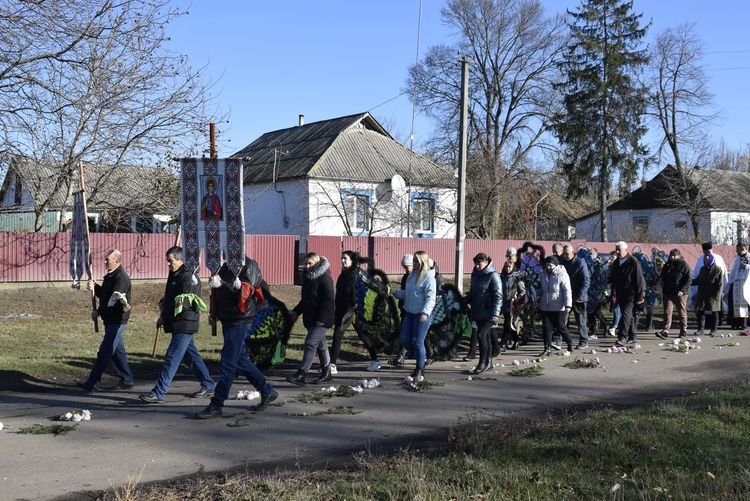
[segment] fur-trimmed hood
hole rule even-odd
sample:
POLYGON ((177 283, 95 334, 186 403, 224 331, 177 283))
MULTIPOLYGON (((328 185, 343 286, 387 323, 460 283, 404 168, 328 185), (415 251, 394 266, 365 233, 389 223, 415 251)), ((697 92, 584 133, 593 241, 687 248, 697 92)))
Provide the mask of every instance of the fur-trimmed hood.
POLYGON ((314 265, 304 270, 303 275, 304 280, 314 280, 320 277, 330 270, 330 264, 325 256, 320 256, 320 260, 314 265))

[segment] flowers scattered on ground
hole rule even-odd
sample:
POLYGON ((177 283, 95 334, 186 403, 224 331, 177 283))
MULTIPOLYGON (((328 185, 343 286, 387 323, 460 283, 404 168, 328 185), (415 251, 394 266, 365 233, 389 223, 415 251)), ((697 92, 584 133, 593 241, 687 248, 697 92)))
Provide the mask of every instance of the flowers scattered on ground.
POLYGON ((564 366, 573 369, 592 368, 596 368, 601 366, 600 360, 598 357, 590 358, 581 357, 577 357, 574 361, 564 364, 564 366))
POLYGON ((379 387, 381 384, 379 380, 375 378, 371 379, 360 379, 358 382, 358 386, 364 389, 371 389, 379 387))
POLYGON ((543 373, 543 367, 540 365, 532 365, 527 367, 521 368, 512 369, 509 374, 516 377, 528 377, 541 376, 543 373))
POLYGON ((725 347, 736 347, 741 345, 738 341, 732 341, 727 343, 718 345, 713 348, 721 350, 725 347))
POLYGON ((71 421, 76 422, 87 421, 91 420, 92 415, 90 411, 85 409, 79 409, 70 411, 56 417, 56 420, 61 421, 71 421))
POLYGON ((239 390, 235 398, 238 400, 252 400, 260 398, 261 396, 259 392, 254 390, 239 390))
POLYGON ((0 424, 0 431, 4 429, 4 425, 1 421, 0 424))
POLYGON ((420 392, 431 389, 432 387, 439 386, 443 386, 443 383, 427 382, 422 376, 419 380, 415 380, 412 376, 406 376, 404 379, 404 384, 409 391, 420 392))

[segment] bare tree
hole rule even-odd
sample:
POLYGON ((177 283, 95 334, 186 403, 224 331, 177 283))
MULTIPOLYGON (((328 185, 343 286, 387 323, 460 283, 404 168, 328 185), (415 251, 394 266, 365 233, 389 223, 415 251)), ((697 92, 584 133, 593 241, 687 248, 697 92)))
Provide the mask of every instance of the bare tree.
POLYGON ((703 171, 689 169, 695 166, 705 164, 711 151, 707 128, 717 115, 712 109, 713 97, 708 88, 708 78, 705 73, 703 61, 703 45, 692 24, 682 24, 675 28, 668 28, 657 36, 651 55, 651 81, 649 85, 649 113, 658 124, 662 137, 659 147, 660 157, 666 148, 672 154, 675 170, 669 174, 670 182, 659 195, 661 204, 680 210, 685 209, 692 225, 695 242, 702 240, 700 232, 700 219, 706 208, 706 191, 712 189, 703 171))
POLYGON ((662 136, 659 153, 668 148, 673 158, 675 167, 702 165, 705 158, 707 139, 707 128, 718 114, 712 110, 713 96, 708 87, 709 80, 704 70, 702 42, 695 32, 693 24, 683 24, 675 28, 668 28, 657 36, 651 55, 651 81, 649 85, 649 110, 652 117, 657 121, 662 136))
POLYGON ((418 108, 436 120, 436 134, 427 146, 431 155, 445 163, 455 163, 461 78, 458 57, 465 55, 470 59, 469 156, 467 167, 467 232, 485 238, 506 236, 512 230, 507 224, 514 219, 514 211, 519 205, 509 194, 522 183, 521 179, 528 171, 529 155, 532 150, 546 147, 543 141, 553 100, 550 95, 562 44, 563 25, 560 18, 547 18, 538 0, 450 0, 442 11, 443 21, 455 30, 458 40, 453 46, 439 45, 429 48, 424 58, 410 70, 408 86, 415 89, 418 108))
MULTIPOLYGON (((171 6, 169 0, 56 0, 48 2, 19 2, 32 6, 30 10, 7 14, 13 2, 3 2, 0 17, 8 30, 0 40, 0 52, 6 53, 6 44, 13 46, 16 36, 24 40, 17 51, 1 61, 7 71, 0 73, 0 88, 16 92, 0 92, 0 118, 4 127, 5 153, 57 164, 54 185, 47 199, 36 204, 37 228, 52 199, 77 189, 79 160, 100 166, 98 178, 89 181, 92 197, 104 188, 120 166, 127 165, 166 166, 173 155, 192 155, 208 120, 208 89, 184 55, 173 53, 166 46, 168 24, 183 12, 171 6), (29 26, 35 27, 32 38, 22 33, 29 26)), ((112 209, 137 211, 138 207, 127 206, 112 209)), ((153 203, 144 196, 141 203, 153 203)))

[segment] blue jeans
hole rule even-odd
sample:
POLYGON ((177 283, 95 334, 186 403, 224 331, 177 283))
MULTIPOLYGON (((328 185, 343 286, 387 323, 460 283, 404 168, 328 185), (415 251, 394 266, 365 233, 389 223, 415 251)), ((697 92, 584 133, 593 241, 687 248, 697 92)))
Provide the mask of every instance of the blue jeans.
POLYGON ((612 328, 616 329, 618 326, 620 322, 621 316, 621 309, 619 305, 620 304, 615 304, 613 308, 613 320, 611 324, 610 323, 610 328, 612 328))
POLYGON ((426 355, 426 351, 424 342, 430 327, 432 318, 431 315, 423 322, 420 321, 421 314, 413 314, 405 311, 401 326, 400 339, 402 347, 416 354, 417 364, 417 369, 423 369, 425 364, 426 355))
POLYGON ((268 395, 273 392, 273 388, 267 381, 265 377, 248 356, 245 340, 249 333, 250 323, 237 323, 235 324, 222 324, 224 343, 221 353, 220 370, 220 379, 215 388, 214 395, 211 400, 211 406, 221 408, 227 398, 236 373, 244 375, 253 386, 264 396, 268 395))
POLYGON ((171 383, 176 373, 183 358, 190 366, 195 376, 201 382, 201 389, 209 390, 213 390, 215 385, 203 360, 194 344, 193 335, 189 333, 173 333, 172 338, 164 358, 164 364, 159 377, 156 382, 152 392, 158 399, 163 399, 168 392, 171 383))
POLYGON ((129 367, 124 344, 124 332, 127 324, 105 324, 104 327, 105 332, 97 354, 96 361, 91 371, 85 384, 92 387, 98 386, 102 375, 107 368, 110 362, 112 362, 113 372, 120 379, 121 383, 132 385, 134 381, 133 375, 129 367))

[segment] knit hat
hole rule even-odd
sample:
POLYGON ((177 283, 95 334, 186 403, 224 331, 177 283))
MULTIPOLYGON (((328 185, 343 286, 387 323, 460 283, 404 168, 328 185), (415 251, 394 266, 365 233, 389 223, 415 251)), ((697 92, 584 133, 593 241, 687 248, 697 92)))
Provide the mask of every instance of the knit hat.
POLYGON ((511 257, 517 255, 517 249, 514 247, 509 247, 506 252, 506 257, 511 257))
POLYGON ((702 249, 704 252, 709 251, 712 249, 712 243, 713 242, 709 241, 702 244, 702 249))
POLYGON ((550 264, 550 263, 556 266, 560 265, 559 264, 559 261, 556 256, 549 256, 545 258, 545 264, 550 264))
POLYGON ((412 266, 413 264, 413 254, 406 254, 402 257, 401 264, 403 266, 412 266))

